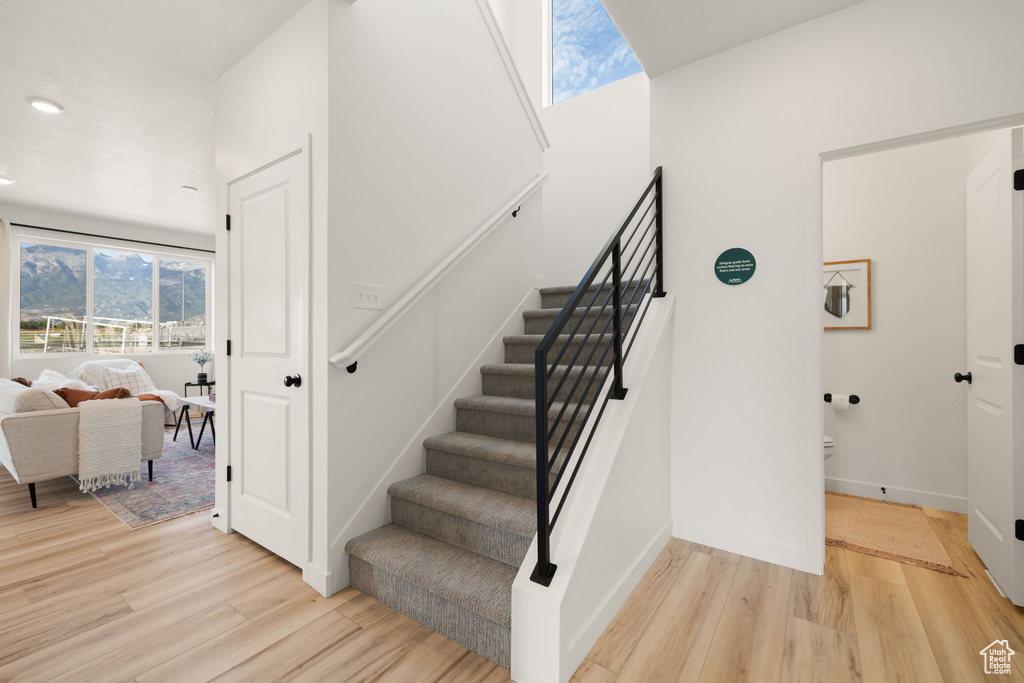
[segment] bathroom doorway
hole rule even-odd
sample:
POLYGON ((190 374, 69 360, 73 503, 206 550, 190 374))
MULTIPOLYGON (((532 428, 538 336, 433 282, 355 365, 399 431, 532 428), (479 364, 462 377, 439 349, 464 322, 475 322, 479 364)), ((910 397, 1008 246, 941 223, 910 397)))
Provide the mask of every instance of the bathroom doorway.
POLYGON ((862 295, 869 284, 854 273, 823 271, 822 293, 824 328, 822 341, 824 390, 836 399, 854 394, 861 400, 852 406, 837 399, 825 405, 824 433, 836 442, 824 466, 825 491, 866 499, 916 505, 955 520, 962 514, 970 526, 970 542, 1009 594, 1024 603, 1024 586, 1010 586, 1024 570, 1024 553, 1014 539, 1014 504, 1022 504, 1022 493, 1005 480, 1014 460, 1024 463, 1012 441, 1014 406, 1014 382, 1020 385, 1022 369, 1012 367, 1012 344, 1024 342, 1024 330, 1009 329, 1024 324, 1024 315, 1009 308, 1024 304, 1021 197, 1012 191, 1012 170, 1022 165, 1022 131, 1003 129, 946 138, 825 161, 822 173, 822 242, 824 262, 870 260, 870 299, 862 295), (867 314, 871 325, 847 324, 851 316, 867 314), (1000 211, 1005 211, 1002 233, 990 227, 1000 211), (1009 225, 1013 220, 1021 222, 1011 243, 1009 225))

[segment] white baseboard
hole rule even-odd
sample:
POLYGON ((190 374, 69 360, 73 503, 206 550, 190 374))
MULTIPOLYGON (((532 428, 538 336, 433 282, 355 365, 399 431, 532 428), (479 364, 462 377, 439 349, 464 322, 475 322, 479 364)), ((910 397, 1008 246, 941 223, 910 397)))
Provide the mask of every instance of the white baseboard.
POLYGON ((750 557, 756 559, 818 575, 822 573, 821 557, 812 557, 806 548, 787 545, 773 541, 744 535, 731 531, 708 526, 683 519, 675 518, 673 522, 673 536, 681 539, 750 557))
POLYGON ((825 490, 879 500, 885 500, 916 505, 963 514, 967 514, 967 498, 896 487, 885 485, 886 494, 882 494, 882 485, 830 477, 825 477, 825 490))
POLYGON ((988 569, 984 571, 992 584, 996 589, 1000 596, 1005 599, 1009 599, 1006 594, 995 580, 994 578, 988 569))
POLYGON ((222 510, 215 508, 211 510, 211 526, 225 533, 231 533, 231 530, 228 528, 225 516, 222 510))
POLYGON ((310 562, 303 573, 303 577, 304 581, 320 593, 323 597, 328 597, 336 591, 333 589, 331 572, 326 570, 312 562, 310 562))

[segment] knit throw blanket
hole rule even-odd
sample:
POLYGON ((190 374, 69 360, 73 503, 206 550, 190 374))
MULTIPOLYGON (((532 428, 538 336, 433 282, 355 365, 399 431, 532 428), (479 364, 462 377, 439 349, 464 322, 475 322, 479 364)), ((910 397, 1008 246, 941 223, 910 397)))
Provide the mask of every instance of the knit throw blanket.
POLYGON ((79 404, 79 477, 81 490, 87 492, 114 485, 125 485, 131 488, 141 480, 140 465, 142 450, 141 425, 141 402, 136 398, 85 401, 79 404))

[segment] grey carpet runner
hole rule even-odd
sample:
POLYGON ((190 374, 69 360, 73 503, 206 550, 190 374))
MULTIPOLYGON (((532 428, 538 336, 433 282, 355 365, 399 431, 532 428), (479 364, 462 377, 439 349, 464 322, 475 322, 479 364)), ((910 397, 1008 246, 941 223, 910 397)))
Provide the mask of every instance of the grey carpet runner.
MULTIPOLYGON (((536 469, 533 353, 574 287, 542 288, 542 309, 524 312, 524 334, 505 337, 505 364, 482 366, 484 395, 457 399, 457 431, 425 439, 427 473, 390 485, 392 523, 351 540, 347 546, 352 586, 506 668, 510 668, 511 586, 536 531, 536 469)), ((581 371, 573 368, 556 401, 563 399, 581 371)), ((549 381, 552 390, 567 370, 558 367, 549 381)), ((567 445, 580 425, 568 425, 567 445)), ((571 344, 565 358, 571 358, 579 345, 571 344)), ((587 371, 581 386, 585 386, 592 373, 587 371)), ((583 399, 589 403, 597 387, 583 399)), ((557 401, 552 410, 556 412, 563 406, 557 401)), ((563 453, 553 467, 557 473, 563 453)), ((589 329, 589 317, 580 328, 589 329)))

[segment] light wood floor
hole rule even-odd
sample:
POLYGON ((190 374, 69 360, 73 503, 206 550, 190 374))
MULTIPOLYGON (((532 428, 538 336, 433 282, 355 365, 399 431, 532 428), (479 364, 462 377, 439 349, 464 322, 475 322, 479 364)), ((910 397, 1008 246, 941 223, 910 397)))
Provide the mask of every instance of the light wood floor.
MULTIPOLYGON (((508 672, 351 588, 325 600, 302 582, 298 571, 237 534, 225 535, 211 528, 207 512, 131 532, 68 478, 38 485, 40 508, 32 511, 25 486, 17 486, 0 467, 0 681, 313 681, 507 681, 508 672)), ((829 547, 826 576, 817 577, 675 539, 668 545, 574 676, 574 682, 649 681, 988 681, 977 652, 995 639, 1008 639, 1021 658, 1009 680, 1024 682, 1024 613, 999 596, 967 542, 964 516, 928 510, 930 522, 966 580, 829 547)))

